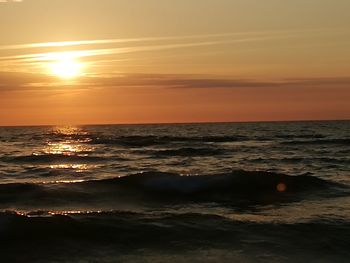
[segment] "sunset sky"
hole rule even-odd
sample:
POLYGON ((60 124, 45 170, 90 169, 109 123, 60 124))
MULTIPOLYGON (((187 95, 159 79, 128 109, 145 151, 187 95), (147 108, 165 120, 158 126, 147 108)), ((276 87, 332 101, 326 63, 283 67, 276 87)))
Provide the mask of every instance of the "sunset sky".
POLYGON ((188 122, 255 121, 340 119, 350 119, 350 0, 172 0, 26 0, 20 1, 0 0, 0 125, 81 124, 188 122))

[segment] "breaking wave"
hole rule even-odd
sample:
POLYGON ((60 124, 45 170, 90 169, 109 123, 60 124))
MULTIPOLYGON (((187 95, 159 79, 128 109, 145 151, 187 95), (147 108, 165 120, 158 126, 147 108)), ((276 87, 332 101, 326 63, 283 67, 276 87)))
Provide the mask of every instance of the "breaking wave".
POLYGON ((248 204, 260 204, 297 201, 307 198, 322 197, 326 192, 328 198, 332 193, 336 195, 344 192, 336 190, 345 186, 307 175, 293 176, 267 172, 233 171, 235 172, 225 174, 194 176, 187 176, 171 173, 149 172, 117 178, 76 182, 64 182, 43 184, 23 183, 0 185, 0 208, 5 209, 11 206, 37 208, 44 207, 65 207, 74 206, 79 207, 86 206, 99 207, 103 206, 113 208, 130 203, 141 205, 181 203, 185 202, 198 203, 215 202, 230 205, 238 205, 243 207, 248 204))

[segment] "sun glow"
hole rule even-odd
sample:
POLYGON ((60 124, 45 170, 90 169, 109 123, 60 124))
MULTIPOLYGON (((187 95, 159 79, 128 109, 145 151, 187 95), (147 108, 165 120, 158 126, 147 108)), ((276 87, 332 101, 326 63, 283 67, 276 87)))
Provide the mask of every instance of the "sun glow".
POLYGON ((49 67, 52 74, 61 78, 66 79, 74 78, 79 76, 82 72, 82 64, 76 60, 74 56, 66 54, 56 54, 55 58, 49 67))

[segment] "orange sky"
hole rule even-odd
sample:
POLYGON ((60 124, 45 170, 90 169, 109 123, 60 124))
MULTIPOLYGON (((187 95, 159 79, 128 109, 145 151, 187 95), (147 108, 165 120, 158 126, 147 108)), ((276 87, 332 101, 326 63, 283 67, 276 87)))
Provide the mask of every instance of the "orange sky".
POLYGON ((109 0, 70 1, 66 0, 26 0, 22 1, 0 1, 0 110, 0 125, 78 124, 179 122, 248 121, 304 120, 318 119, 350 119, 350 33, 349 1, 303 0, 288 1, 261 0, 180 0, 176 1, 148 0, 139 1, 109 0))

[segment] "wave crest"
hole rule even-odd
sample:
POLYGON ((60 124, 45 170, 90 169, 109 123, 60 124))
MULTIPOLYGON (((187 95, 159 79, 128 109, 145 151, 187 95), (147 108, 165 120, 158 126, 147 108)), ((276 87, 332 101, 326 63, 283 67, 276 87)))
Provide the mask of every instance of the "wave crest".
POLYGON ((345 194, 343 190, 339 192, 337 184, 307 175, 295 176, 265 172, 236 171, 225 174, 193 176, 184 176, 172 173, 148 172, 117 178, 70 183, 32 184, 6 184, 0 185, 0 208, 5 209, 13 206, 34 208, 57 207, 107 207, 112 209, 120 207, 120 205, 133 204, 144 206, 159 204, 186 203, 200 203, 215 202, 230 205, 245 206, 251 204, 261 204, 281 202, 293 202, 308 198, 321 198, 325 196, 345 194))

